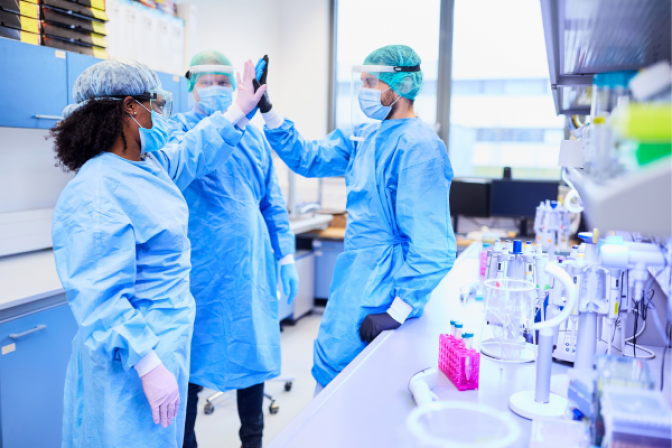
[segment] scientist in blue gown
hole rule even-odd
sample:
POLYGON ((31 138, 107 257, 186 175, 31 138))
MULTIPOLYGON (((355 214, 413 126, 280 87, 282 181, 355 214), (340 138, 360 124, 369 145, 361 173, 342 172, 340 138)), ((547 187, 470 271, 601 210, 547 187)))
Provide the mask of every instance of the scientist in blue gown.
MULTIPOLYGON (((282 283, 291 304, 298 289, 298 277, 294 262, 295 238, 289 227, 288 214, 273 165, 271 150, 262 132, 247 122, 254 112, 237 124, 246 131, 232 156, 217 169, 200 179, 194 180, 183 192, 189 208, 189 235, 192 245, 191 290, 196 303, 196 317, 192 343, 191 366, 184 448, 197 448, 194 428, 197 412, 199 385, 219 391, 237 389, 238 412, 241 421, 240 436, 243 448, 258 448, 262 447, 264 382, 281 374, 281 360, 276 267, 279 263, 282 283)), ((230 108, 237 85, 230 74, 233 70, 229 59, 216 50, 205 50, 192 57, 188 88, 194 98, 195 105, 190 112, 177 114, 171 121, 170 142, 180 142, 188 132, 213 115, 230 108)), ((266 61, 261 59, 257 67, 257 77, 264 82, 267 70, 266 61)))
POLYGON ((307 177, 345 176, 348 214, 345 239, 345 250, 337 260, 328 300, 314 348, 313 375, 318 384, 316 391, 330 383, 381 331, 399 328, 407 318, 420 316, 432 292, 455 263, 456 245, 449 212, 449 191, 453 173, 445 145, 427 124, 415 116, 412 103, 422 87, 422 74, 419 57, 409 46, 393 45, 374 50, 365 60, 364 65, 408 67, 396 73, 379 73, 376 89, 361 89, 359 100, 363 112, 369 117, 383 122, 360 125, 355 131, 364 141, 351 141, 352 129, 337 129, 322 140, 308 141, 301 136, 291 121, 283 118, 268 104, 268 93, 258 104, 266 123, 265 134, 271 146, 293 171, 307 177))
POLYGON ((138 62, 110 60, 93 65, 78 77, 72 94, 77 102, 64 110, 65 119, 52 130, 57 160, 64 169, 77 172, 60 196, 54 212, 52 229, 56 267, 79 328, 65 380, 63 447, 93 448, 98 447, 182 447, 191 339, 196 306, 189 289, 190 245, 187 235, 188 208, 180 189, 224 164, 245 134, 236 124, 255 107, 262 90, 253 94, 254 65, 249 61, 235 106, 212 115, 184 136, 180 144, 167 144, 170 100, 155 73, 138 62))

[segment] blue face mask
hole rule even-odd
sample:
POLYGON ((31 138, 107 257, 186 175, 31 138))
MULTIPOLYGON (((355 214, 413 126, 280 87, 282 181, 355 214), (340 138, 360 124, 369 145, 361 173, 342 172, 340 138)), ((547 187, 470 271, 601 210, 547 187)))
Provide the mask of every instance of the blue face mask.
POLYGON ((367 88, 361 87, 358 96, 360 106, 364 114, 369 118, 382 121, 388 116, 393 106, 401 97, 397 98, 393 103, 388 106, 384 106, 381 101, 381 97, 383 93, 390 89, 383 91, 376 89, 367 88))
POLYGON ((223 86, 216 85, 202 88, 197 88, 198 95, 200 100, 197 104, 200 110, 209 116, 216 111, 225 112, 232 103, 233 88, 230 86, 223 86))
POLYGON ((168 140, 168 121, 164 116, 153 111, 149 111, 145 106, 138 102, 139 105, 149 112, 151 112, 152 128, 148 129, 142 127, 132 115, 131 118, 138 124, 141 141, 141 153, 148 153, 164 148, 168 140))

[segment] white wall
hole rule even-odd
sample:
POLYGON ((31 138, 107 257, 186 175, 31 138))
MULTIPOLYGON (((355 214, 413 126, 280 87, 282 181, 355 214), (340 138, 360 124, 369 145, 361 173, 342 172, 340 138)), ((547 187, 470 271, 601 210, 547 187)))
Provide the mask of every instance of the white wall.
MULTIPOLYGON (((330 4, 329 0, 190 0, 186 2, 196 6, 196 17, 197 29, 192 50, 196 52, 206 49, 216 49, 226 55, 239 70, 246 59, 252 59, 255 63, 263 54, 268 54, 270 59, 268 81, 270 99, 278 111, 295 122, 304 136, 308 138, 321 138, 327 134, 328 103, 330 4)), ((261 124, 260 117, 255 117, 255 123, 261 124)))

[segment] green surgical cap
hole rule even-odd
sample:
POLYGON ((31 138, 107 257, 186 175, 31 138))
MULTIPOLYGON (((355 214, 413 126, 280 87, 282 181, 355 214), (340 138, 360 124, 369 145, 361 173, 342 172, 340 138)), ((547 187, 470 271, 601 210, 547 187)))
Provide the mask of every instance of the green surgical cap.
MULTIPOLYGON (((407 46, 401 45, 390 45, 378 49, 369 54, 364 61, 364 65, 378 65, 403 67, 410 66, 416 66, 421 64, 421 59, 413 49, 407 46)), ((422 88, 423 82, 423 75, 421 71, 419 72, 375 73, 373 74, 390 86, 393 91, 408 99, 414 100, 422 88)))
MULTIPOLYGON (((204 51, 197 53, 191 60, 190 66, 203 65, 221 65, 232 66, 232 65, 229 59, 221 53, 215 50, 204 50, 204 51)), ((193 91, 194 86, 200 77, 201 75, 212 74, 220 74, 228 77, 234 90, 236 90, 236 83, 235 78, 232 74, 216 72, 207 72, 205 73, 199 73, 192 76, 190 80, 188 80, 188 90, 189 92, 193 91)))

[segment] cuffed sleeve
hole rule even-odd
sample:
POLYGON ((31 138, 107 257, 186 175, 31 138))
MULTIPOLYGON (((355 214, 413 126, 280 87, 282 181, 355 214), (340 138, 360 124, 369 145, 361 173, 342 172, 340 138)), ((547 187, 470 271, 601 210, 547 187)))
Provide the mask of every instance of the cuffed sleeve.
POLYGON ((398 297, 396 297, 387 312, 391 317, 401 324, 403 324, 413 310, 413 307, 402 300, 398 297))
POLYGON ((228 110, 221 115, 225 118, 231 123, 235 125, 239 124, 243 119, 246 119, 245 115, 237 104, 233 104, 227 109, 228 110))
POLYGON ((261 114, 266 124, 266 127, 270 130, 277 129, 283 124, 284 120, 282 116, 278 114, 275 108, 272 108, 269 112, 261 114))
POLYGON ((152 350, 140 360, 134 366, 139 376, 142 377, 153 370, 157 367, 162 364, 160 359, 154 350, 152 350))
POLYGON ((295 259, 294 254, 288 254, 280 259, 279 261, 279 265, 281 266, 295 263, 295 259))

